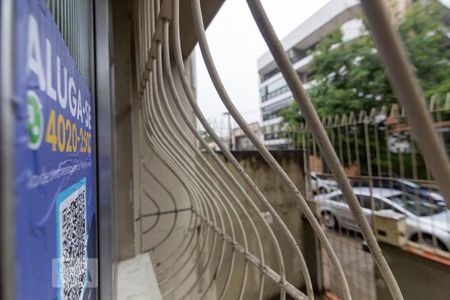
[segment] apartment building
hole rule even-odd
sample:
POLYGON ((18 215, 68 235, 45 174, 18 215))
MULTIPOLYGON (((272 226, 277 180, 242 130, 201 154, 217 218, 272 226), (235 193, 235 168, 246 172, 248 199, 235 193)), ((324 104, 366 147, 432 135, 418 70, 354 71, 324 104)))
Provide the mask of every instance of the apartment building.
MULTIPOLYGON (((331 0, 308 19, 301 24, 296 28, 281 41, 288 53, 292 63, 300 78, 307 88, 311 86, 311 82, 308 79, 308 68, 312 60, 312 56, 308 54, 321 40, 328 36, 338 28, 341 28, 344 40, 350 40, 360 35, 363 29, 362 21, 358 18, 361 13, 361 8, 358 0, 331 0)), ((281 136, 279 134, 283 126, 282 118, 279 114, 281 110, 288 108, 294 101, 291 93, 270 52, 266 52, 257 60, 258 71, 260 78, 260 99, 261 125, 265 144, 273 149, 283 149, 289 147, 289 139, 281 136)))

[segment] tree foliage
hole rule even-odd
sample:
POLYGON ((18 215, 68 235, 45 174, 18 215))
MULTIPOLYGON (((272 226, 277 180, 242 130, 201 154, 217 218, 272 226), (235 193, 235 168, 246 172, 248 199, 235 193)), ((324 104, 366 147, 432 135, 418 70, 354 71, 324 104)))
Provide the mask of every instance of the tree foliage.
MULTIPOLYGON (((309 70, 310 81, 313 85, 309 90, 312 101, 321 117, 358 111, 378 107, 396 102, 395 96, 389 84, 385 71, 375 47, 373 40, 369 33, 365 32, 358 38, 344 42, 342 32, 338 30, 319 43, 311 53, 313 57, 309 70)), ((444 13, 448 13, 448 9, 444 7, 436 0, 432 0, 425 3, 418 1, 407 10, 399 19, 399 31, 422 87, 427 98, 435 94, 445 95, 450 89, 450 26, 444 22, 444 13)), ((292 125, 303 120, 298 115, 298 108, 295 102, 292 107, 281 112, 285 121, 292 125)))

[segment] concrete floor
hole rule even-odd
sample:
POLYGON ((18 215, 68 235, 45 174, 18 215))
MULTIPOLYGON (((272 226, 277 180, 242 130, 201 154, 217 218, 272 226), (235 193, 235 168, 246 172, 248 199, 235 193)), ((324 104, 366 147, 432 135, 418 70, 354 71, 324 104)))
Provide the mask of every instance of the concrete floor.
POLYGON ((156 278, 149 255, 145 253, 128 260, 122 261, 118 264, 117 293, 117 300, 161 300, 162 298, 158 286, 156 278))

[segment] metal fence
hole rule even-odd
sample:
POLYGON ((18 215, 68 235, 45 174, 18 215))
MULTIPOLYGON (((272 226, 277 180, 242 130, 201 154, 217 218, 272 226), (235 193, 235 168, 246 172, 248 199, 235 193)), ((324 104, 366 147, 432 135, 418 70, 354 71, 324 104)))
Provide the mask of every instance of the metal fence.
MULTIPOLYGON (((372 215, 380 211, 387 210, 397 213, 399 217, 406 217, 402 235, 391 241, 404 248, 413 247, 443 257, 449 257, 450 243, 450 212, 446 209, 447 203, 432 177, 404 115, 404 110, 396 104, 389 107, 330 117, 322 119, 322 123, 353 187, 362 208, 373 226, 372 215)), ((356 223, 317 144, 306 124, 289 125, 285 123, 283 131, 274 133, 277 139, 273 145, 277 148, 302 150, 305 156, 304 169, 310 172, 308 181, 321 206, 322 222, 347 276, 352 294, 359 299, 376 299, 374 268, 373 258, 364 250, 363 240, 356 223)), ((439 136, 448 154, 450 150, 450 93, 445 96, 437 95, 427 101, 428 108, 439 136)), ((325 286, 336 295, 342 296, 342 292, 337 284, 333 267, 328 264, 325 256, 325 286)), ((270 148, 273 141, 269 140, 264 143, 270 148)), ((396 235, 392 231, 386 234, 396 235)))
MULTIPOLYGON (((347 114, 323 118, 322 123, 339 158, 346 171, 347 177, 356 177, 360 180, 364 180, 364 177, 377 178, 381 180, 395 179, 399 177, 416 181, 432 188, 437 188, 421 152, 418 148, 417 143, 404 115, 404 111, 397 103, 390 107, 374 108, 369 111, 351 112, 347 114)), ((284 149, 301 149, 307 151, 311 156, 312 170, 331 175, 330 170, 322 156, 319 148, 306 124, 301 123, 294 125, 285 124, 281 131, 273 133, 277 141, 268 140, 264 142, 270 149, 272 145, 284 149)), ((434 122, 434 126, 447 152, 450 153, 450 93, 444 97, 435 95, 428 102, 428 108, 434 122)))
MULTIPOLYGON (((303 214, 320 242, 328 267, 332 269, 329 280, 343 299, 366 297, 352 287, 359 273, 346 272, 346 264, 354 265, 354 261, 339 259, 340 251, 349 257, 351 252, 339 247, 342 243, 322 227, 305 199, 308 195, 302 193, 258 138, 249 128, 230 98, 215 67, 208 45, 202 15, 202 4, 199 0, 185 1, 158 1, 138 1, 134 2, 137 93, 142 103, 141 116, 144 142, 172 175, 186 189, 188 206, 183 206, 184 213, 190 212, 189 228, 172 251, 168 251, 156 271, 163 296, 168 298, 183 299, 192 298, 195 288, 201 294, 196 298, 241 299, 264 299, 267 286, 276 285, 281 299, 286 299, 287 294, 296 299, 314 299, 314 294, 310 274, 299 245, 271 204, 213 130, 196 104, 182 55, 180 28, 180 6, 190 7, 196 35, 206 67, 216 90, 230 114, 272 170, 275 176, 289 188, 303 214), (294 251, 297 264, 292 264, 294 257, 283 257, 278 236, 263 218, 261 207, 270 212, 294 251), (197 133, 195 124, 189 114, 190 108, 233 167, 233 174, 209 147, 204 138, 197 133), (287 274, 293 268, 301 271, 305 287, 302 291, 287 274), (267 265, 262 245, 268 245, 277 261, 277 265, 267 265), (214 164, 209 163, 193 142, 195 136, 214 160, 214 164), (231 278, 240 278, 239 285, 230 289, 231 278), (258 278, 256 285, 247 284, 249 278, 258 278), (250 235, 257 241, 253 246, 247 242, 250 235)), ((357 231, 361 231, 370 254, 372 264, 365 267, 373 271, 372 265, 377 265, 394 300, 404 298, 378 244, 362 205, 344 170, 344 165, 350 166, 358 159, 358 172, 362 174, 365 164, 369 178, 373 174, 372 167, 378 165, 373 156, 383 149, 372 149, 370 138, 364 151, 361 140, 366 141, 372 128, 368 121, 372 115, 363 115, 350 126, 339 126, 341 119, 332 126, 323 126, 258 0, 247 0, 255 21, 304 116, 311 130, 295 133, 293 144, 306 148, 310 143, 315 156, 324 157, 345 200, 349 218, 355 220, 357 231), (340 132, 348 128, 347 140, 340 132), (345 150, 352 145, 357 153, 345 150), (321 142, 316 145, 310 135, 321 142)), ((439 143, 428 115, 422 108, 423 98, 412 73, 403 49, 392 26, 383 1, 363 0, 362 3, 382 57, 388 65, 387 69, 401 103, 407 103, 406 114, 412 124, 425 157, 444 194, 450 195, 450 189, 444 185, 450 174, 448 160, 439 143), (432 151, 425 150, 427 145, 433 147, 432 151)), ((140 212, 138 221, 148 217, 140 212)), ((404 163, 403 154, 400 150, 400 163, 404 163)), ((156 209, 160 214, 173 212, 156 209)), ((174 215, 181 215, 174 205, 174 215)), ((166 185, 166 194, 173 192, 166 185)), ((397 147, 400 142, 394 140, 393 144, 397 147)), ((173 217, 173 223, 177 223, 177 217, 173 217)))

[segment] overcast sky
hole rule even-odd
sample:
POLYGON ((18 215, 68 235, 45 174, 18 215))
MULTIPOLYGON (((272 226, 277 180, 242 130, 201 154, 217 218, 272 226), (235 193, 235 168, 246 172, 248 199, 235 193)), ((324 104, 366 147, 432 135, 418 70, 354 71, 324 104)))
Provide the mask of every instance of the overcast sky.
MULTIPOLYGON (((219 73, 234 103, 248 122, 259 120, 259 99, 257 65, 257 59, 268 50, 254 22, 245 0, 227 0, 207 30, 207 35, 211 51, 219 73)), ((299 0, 262 0, 265 9, 279 37, 283 38, 290 32, 325 4, 328 0, 303 1, 299 0)), ((219 122, 221 114, 226 111, 219 98, 209 78, 200 53, 197 46, 196 52, 197 94, 200 107, 210 122, 214 121, 219 122)))

